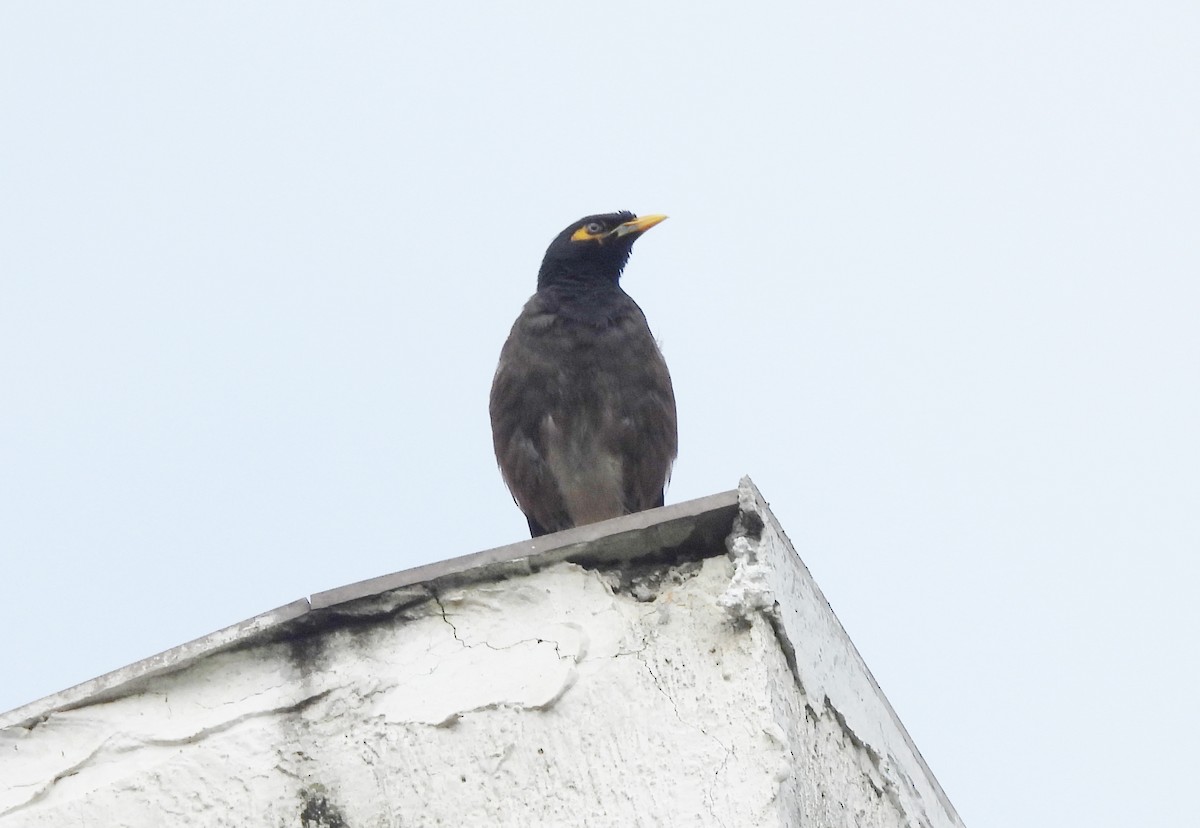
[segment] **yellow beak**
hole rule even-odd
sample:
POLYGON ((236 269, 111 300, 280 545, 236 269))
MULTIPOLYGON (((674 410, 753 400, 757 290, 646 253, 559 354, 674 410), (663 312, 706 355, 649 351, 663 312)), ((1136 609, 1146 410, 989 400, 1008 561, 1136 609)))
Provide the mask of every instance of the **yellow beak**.
POLYGON ((640 234, 667 219, 667 215, 655 214, 636 218, 617 226, 612 232, 615 237, 622 237, 631 234, 640 234))

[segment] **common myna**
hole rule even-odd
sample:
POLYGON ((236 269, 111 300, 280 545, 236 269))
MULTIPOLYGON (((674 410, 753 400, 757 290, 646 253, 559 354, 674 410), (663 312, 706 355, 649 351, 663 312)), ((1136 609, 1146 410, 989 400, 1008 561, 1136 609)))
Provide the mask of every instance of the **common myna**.
POLYGON ((677 424, 674 394, 668 369, 640 307, 620 287, 619 280, 635 239, 667 217, 622 212, 584 217, 564 229, 549 246, 539 270, 537 291, 526 303, 502 349, 490 396, 490 413, 495 453, 504 480, 527 519, 533 537, 659 506, 664 504, 664 490, 677 449, 677 424))

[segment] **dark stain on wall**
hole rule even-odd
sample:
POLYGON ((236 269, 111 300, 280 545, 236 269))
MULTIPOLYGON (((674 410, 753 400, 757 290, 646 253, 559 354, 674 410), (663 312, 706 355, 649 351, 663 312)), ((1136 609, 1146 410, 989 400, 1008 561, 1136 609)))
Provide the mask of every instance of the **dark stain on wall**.
POLYGON ((324 790, 320 786, 303 790, 301 794, 303 805, 299 815, 301 828, 349 828, 348 824, 336 806, 330 802, 324 790))

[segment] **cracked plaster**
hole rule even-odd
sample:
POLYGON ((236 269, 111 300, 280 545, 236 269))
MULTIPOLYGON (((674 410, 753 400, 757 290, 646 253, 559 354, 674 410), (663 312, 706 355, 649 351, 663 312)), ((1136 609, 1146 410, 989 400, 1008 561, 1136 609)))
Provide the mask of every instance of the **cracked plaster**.
POLYGON ((37 724, 0 729, 0 828, 89 824, 131 825, 350 826, 494 825, 959 826, 958 818, 755 489, 747 481, 740 490, 740 510, 726 554, 642 568, 634 578, 625 570, 560 562, 500 579, 404 587, 403 600, 368 595, 338 613, 344 623, 299 627, 293 635, 217 652, 166 675, 151 676, 126 695, 51 713, 37 724))

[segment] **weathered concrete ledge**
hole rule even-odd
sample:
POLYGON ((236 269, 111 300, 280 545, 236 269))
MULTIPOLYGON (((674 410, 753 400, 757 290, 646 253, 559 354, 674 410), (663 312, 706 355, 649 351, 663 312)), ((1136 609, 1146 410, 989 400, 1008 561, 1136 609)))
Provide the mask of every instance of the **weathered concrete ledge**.
POLYGON ((82 824, 235 824, 268 826, 613 824, 618 825, 961 826, 960 820, 760 494, 747 478, 736 490, 321 592, 0 716, 0 828, 82 824))
POLYGON ((15 726, 28 727, 56 712, 108 701, 137 690, 145 680, 170 674, 206 657, 255 642, 286 637, 303 617, 307 630, 327 620, 330 615, 373 613, 366 605, 396 606, 410 593, 419 601, 429 596, 424 587, 508 577, 532 572, 563 561, 599 566, 689 556, 695 559, 725 554, 724 541, 737 510, 736 489, 693 500, 413 568, 318 593, 295 601, 7 712, 0 714, 0 729, 15 726))

